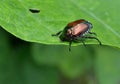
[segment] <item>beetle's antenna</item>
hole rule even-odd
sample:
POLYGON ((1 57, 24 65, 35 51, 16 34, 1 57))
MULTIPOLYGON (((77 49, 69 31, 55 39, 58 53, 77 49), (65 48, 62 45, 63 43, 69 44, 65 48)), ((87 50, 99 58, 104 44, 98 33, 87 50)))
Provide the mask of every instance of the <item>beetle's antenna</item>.
POLYGON ((71 51, 71 47, 72 41, 70 41, 69 44, 69 51, 71 51))

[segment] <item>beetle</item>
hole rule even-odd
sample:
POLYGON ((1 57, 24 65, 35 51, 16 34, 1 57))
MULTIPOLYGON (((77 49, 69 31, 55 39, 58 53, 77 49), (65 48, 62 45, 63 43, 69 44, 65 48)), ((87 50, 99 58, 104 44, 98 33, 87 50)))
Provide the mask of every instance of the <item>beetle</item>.
POLYGON ((69 42, 69 51, 71 51, 71 46, 72 42, 82 42, 85 47, 86 45, 84 41, 86 39, 96 39, 101 46, 101 41, 96 37, 90 34, 92 34, 96 35, 96 33, 92 32, 90 32, 91 28, 93 28, 92 22, 91 24, 89 21, 88 21, 84 19, 79 19, 81 20, 78 20, 68 23, 64 29, 64 30, 57 32, 59 33, 53 34, 51 35, 54 36, 59 36, 60 40, 64 42, 65 41, 69 42))

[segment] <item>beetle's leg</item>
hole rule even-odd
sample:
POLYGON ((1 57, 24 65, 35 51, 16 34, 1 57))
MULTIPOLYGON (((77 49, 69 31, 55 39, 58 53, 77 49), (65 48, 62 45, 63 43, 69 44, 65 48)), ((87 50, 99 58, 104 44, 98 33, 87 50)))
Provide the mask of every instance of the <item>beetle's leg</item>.
POLYGON ((84 41, 80 41, 82 42, 85 47, 86 45, 84 41))
POLYGON ((95 39, 99 42, 100 45, 102 45, 101 41, 97 38, 96 37, 86 36, 81 37, 84 38, 95 39))
POLYGON ((72 41, 70 41, 69 44, 69 51, 71 51, 71 47, 72 41))
POLYGON ((52 34, 52 36, 56 36, 61 35, 59 34, 63 31, 59 31, 58 33, 54 34, 52 34))
POLYGON ((97 36, 97 34, 93 32, 89 32, 91 31, 87 32, 90 34, 95 34, 93 35, 97 36))
MULTIPOLYGON (((85 47, 86 45, 85 43, 84 40, 75 39, 75 42, 80 42, 78 43, 82 42, 85 47)), ((83 36, 82 38, 84 38, 83 36)))

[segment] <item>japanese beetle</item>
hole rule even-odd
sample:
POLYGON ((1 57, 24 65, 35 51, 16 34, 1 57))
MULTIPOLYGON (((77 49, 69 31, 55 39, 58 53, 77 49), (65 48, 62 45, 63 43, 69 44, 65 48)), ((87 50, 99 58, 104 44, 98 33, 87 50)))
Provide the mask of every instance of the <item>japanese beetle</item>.
POLYGON ((93 27, 91 23, 83 19, 79 19, 81 20, 78 20, 68 23, 66 27, 65 26, 64 30, 57 32, 59 33, 53 34, 51 35, 54 36, 59 36, 59 37, 61 41, 65 41, 69 42, 69 51, 71 51, 71 46, 72 42, 82 42, 84 46, 85 44, 84 40, 87 39, 96 39, 99 43, 101 46, 101 43, 99 39, 92 35, 91 34, 97 35, 93 32, 90 32, 90 29, 93 27))

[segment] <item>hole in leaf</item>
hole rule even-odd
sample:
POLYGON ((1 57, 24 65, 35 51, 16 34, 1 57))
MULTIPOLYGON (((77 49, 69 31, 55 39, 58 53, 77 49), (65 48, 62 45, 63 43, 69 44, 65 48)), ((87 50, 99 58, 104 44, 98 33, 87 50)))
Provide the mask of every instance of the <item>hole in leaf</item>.
POLYGON ((35 13, 39 13, 41 11, 38 9, 29 9, 30 12, 35 13))

